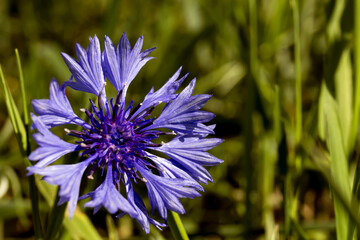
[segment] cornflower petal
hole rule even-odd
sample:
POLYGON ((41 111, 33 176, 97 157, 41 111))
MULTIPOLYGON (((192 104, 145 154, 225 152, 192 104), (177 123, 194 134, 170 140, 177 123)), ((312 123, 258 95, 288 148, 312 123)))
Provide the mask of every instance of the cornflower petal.
POLYGON ((58 159, 62 156, 68 153, 79 150, 79 146, 74 144, 68 143, 64 141, 55 135, 47 129, 45 125, 41 120, 41 118, 31 114, 31 115, 35 128, 38 129, 38 133, 34 133, 33 137, 40 146, 28 156, 29 160, 34 161, 39 161, 34 166, 38 168, 42 168, 52 163, 58 159))
POLYGON ((160 116, 155 120, 153 124, 143 129, 146 130, 160 128, 167 128, 181 134, 210 134, 214 133, 212 129, 202 123, 210 121, 215 115, 211 113, 199 110, 209 99, 212 95, 197 95, 191 96, 196 82, 195 78, 176 98, 165 106, 160 116))
POLYGON ((40 118, 45 125, 49 128, 60 125, 67 124, 76 124, 82 126, 89 125, 81 119, 74 113, 70 104, 65 94, 65 87, 63 86, 59 87, 59 86, 55 78, 53 78, 50 84, 49 91, 49 99, 41 99, 33 100, 32 104, 34 111, 40 118))
POLYGON ((74 213, 79 196, 79 191, 82 177, 85 170, 92 161, 98 156, 96 155, 90 157, 82 162, 76 164, 66 165, 57 165, 51 166, 44 168, 40 168, 33 166, 26 168, 31 173, 45 176, 42 178, 47 182, 54 185, 58 185, 60 188, 59 194, 60 198, 58 205, 60 205, 68 201, 68 210, 69 216, 71 219, 74 213))
POLYGON ((153 57, 146 57, 156 48, 152 48, 141 52, 141 50, 143 43, 143 36, 140 37, 131 51, 130 43, 125 33, 123 33, 116 50, 114 45, 110 39, 106 35, 105 40, 105 48, 103 56, 103 67, 105 71, 105 75, 109 81, 113 84, 117 91, 123 90, 125 96, 127 88, 140 70, 149 60, 153 59, 153 57))
POLYGON ((192 176, 182 169, 180 167, 176 166, 176 162, 174 163, 170 160, 154 155, 150 153, 147 153, 147 157, 150 159, 158 166, 160 170, 160 174, 168 178, 176 178, 185 179, 193 182, 192 188, 193 187, 199 191, 204 191, 203 187, 198 183, 194 180, 192 176))
POLYGON ((201 195, 191 186, 195 186, 194 185, 193 181, 186 180, 182 179, 166 178, 155 175, 138 164, 136 164, 137 169, 141 174, 145 180, 145 183, 148 190, 150 203, 153 209, 158 209, 160 215, 165 221, 167 218, 167 208, 178 213, 185 213, 184 209, 178 198, 193 198, 201 195))
POLYGON ((85 207, 94 207, 94 214, 99 210, 102 205, 107 209, 109 213, 113 214, 120 210, 134 217, 137 214, 134 208, 130 204, 120 193, 116 188, 113 181, 113 177, 112 168, 109 164, 107 171, 106 177, 104 182, 94 191, 87 194, 79 198, 84 199, 90 197, 92 200, 84 204, 85 207))
POLYGON ((61 53, 65 62, 67 65, 72 75, 75 80, 75 83, 72 78, 67 82, 65 84, 76 90, 91 93, 97 96, 101 93, 106 93, 103 91, 105 83, 105 80, 101 64, 101 53, 99 41, 96 35, 92 39, 90 36, 90 43, 88 48, 86 51, 78 44, 76 44, 76 51, 79 61, 77 61, 65 53, 61 53))
POLYGON ((125 179, 124 183, 125 182, 127 197, 131 205, 133 206, 137 213, 137 216, 135 217, 138 222, 142 227, 146 233, 150 233, 150 223, 152 224, 160 230, 162 230, 161 227, 165 227, 168 225, 159 222, 149 217, 147 210, 143 202, 136 192, 133 189, 132 183, 131 182, 127 176, 125 175, 124 179, 125 179))
POLYGON ((223 160, 217 158, 207 152, 206 151, 220 144, 223 140, 215 138, 203 138, 191 136, 188 137, 180 136, 173 138, 170 142, 166 143, 159 147, 151 149, 164 153, 179 164, 181 168, 186 169, 189 174, 196 180, 202 183, 207 184, 208 181, 212 182, 212 179, 210 175, 203 166, 211 166, 219 164, 223 162, 223 160))
POLYGON ((178 78, 180 74, 182 67, 180 67, 177 71, 160 89, 155 92, 153 88, 151 90, 145 97, 144 100, 139 108, 133 115, 134 116, 138 115, 140 113, 146 109, 150 108, 150 107, 158 105, 160 103, 164 102, 166 103, 176 98, 177 94, 174 94, 177 90, 181 84, 188 75, 188 74, 179 79, 178 78))

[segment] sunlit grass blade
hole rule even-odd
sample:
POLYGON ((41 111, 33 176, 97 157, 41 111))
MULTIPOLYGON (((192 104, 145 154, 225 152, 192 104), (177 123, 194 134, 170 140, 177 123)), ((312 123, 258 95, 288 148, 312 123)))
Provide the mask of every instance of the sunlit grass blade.
POLYGON ((76 239, 97 240, 102 240, 101 236, 99 234, 95 228, 94 226, 86 215, 80 211, 75 211, 75 213, 72 219, 70 220, 67 215, 64 218, 64 225, 69 232, 72 237, 72 239, 76 239))
POLYGON ((177 213, 170 211, 168 211, 168 224, 175 239, 178 240, 187 240, 189 239, 187 235, 186 231, 183 225, 179 215, 177 213))
MULTIPOLYGON (((356 204, 356 202, 358 202, 360 198, 360 162, 358 158, 356 166, 355 171, 352 188, 352 198, 351 202, 352 206, 357 210, 354 212, 358 213, 359 211, 359 205, 356 204)), ((353 239, 354 235, 355 228, 355 224, 351 221, 349 222, 348 233, 348 240, 349 240, 353 239)), ((356 233, 359 234, 359 232, 356 233)))
POLYGON ((38 177, 36 177, 37 185, 41 194, 45 199, 48 205, 48 206, 52 207, 49 220, 48 225, 46 229, 46 233, 47 239, 51 239, 58 234, 61 230, 62 224, 66 228, 72 239, 89 239, 85 237, 87 232, 92 233, 92 239, 98 239, 99 235, 95 227, 91 223, 90 219, 81 211, 75 211, 73 219, 71 221, 66 214, 66 209, 67 205, 66 203, 59 206, 57 204, 59 199, 57 191, 57 186, 51 185, 42 180, 38 177))
MULTIPOLYGON (((246 79, 245 85, 247 89, 247 95, 246 99, 247 103, 244 109, 245 113, 243 117, 244 135, 244 145, 246 150, 243 157, 248 161, 244 164, 244 168, 246 180, 246 193, 245 206, 246 208, 245 217, 247 220, 245 223, 246 228, 250 230, 253 226, 254 222, 253 213, 254 215, 254 205, 251 196, 253 192, 256 187, 255 181, 253 181, 254 175, 254 159, 252 155, 254 138, 253 127, 253 115, 255 107, 255 103, 256 89, 255 82, 258 75, 258 46, 257 23, 257 0, 248 0, 249 14, 249 43, 250 47, 249 52, 249 57, 250 65, 249 63, 250 73, 246 79)), ((249 231, 247 237, 251 239, 251 231, 249 231)))
POLYGON ((108 232, 108 239, 111 240, 118 240, 118 236, 116 227, 112 218, 110 214, 106 215, 106 224, 108 232))
POLYGON ((300 238, 300 239, 304 239, 305 240, 309 239, 309 238, 307 234, 303 228, 298 222, 297 220, 292 220, 292 224, 294 228, 298 234, 300 238))
MULTIPOLYGON (((21 187, 20 179, 19 178, 13 168, 6 166, 4 166, 2 170, 3 170, 3 172, 7 177, 9 181, 12 191, 14 200, 13 201, 15 206, 19 205, 22 200, 21 187)), ((19 219, 21 224, 26 227, 30 227, 30 222, 28 218, 24 209, 19 206, 18 208, 16 206, 15 210, 15 211, 19 219)))
POLYGON ((59 206, 57 204, 60 198, 58 194, 57 194, 54 201, 52 210, 51 210, 45 234, 45 239, 56 239, 61 229, 63 221, 66 208, 67 204, 63 204, 59 206))
POLYGON ((18 49, 15 49, 15 53, 16 57, 18 70, 19 74, 20 83, 22 99, 23 109, 24 121, 24 125, 26 132, 26 138, 27 142, 26 147, 26 156, 30 154, 29 137, 29 122, 30 124, 29 117, 28 105, 25 88, 25 83, 22 68, 21 62, 19 54, 18 49))
MULTIPOLYGON (((13 127, 18 143, 21 152, 24 160, 25 166, 29 166, 31 165, 27 157, 29 145, 28 133, 22 120, 19 112, 15 104, 14 100, 8 87, 5 81, 5 79, 0 65, 0 78, 6 105, 10 119, 12 123, 13 127)), ((34 230, 36 239, 42 239, 43 235, 42 226, 39 211, 39 200, 38 191, 35 184, 35 180, 34 176, 29 176, 29 188, 33 214, 34 222, 34 230)), ((21 81, 21 84, 24 84, 24 81, 21 81)), ((25 92, 22 94, 25 96, 25 92)))
POLYGON ((270 240, 279 240, 279 225, 275 225, 275 227, 274 227, 272 235, 270 240))
MULTIPOLYGON (((331 175, 334 181, 340 189, 340 193, 347 203, 350 203, 351 196, 349 180, 348 162, 345 153, 344 144, 342 136, 342 131, 339 119, 337 105, 335 101, 326 88, 323 92, 324 93, 325 103, 324 109, 326 128, 327 126, 327 133, 328 137, 327 142, 330 153, 331 162, 330 163, 331 175)), ((348 221, 349 214, 344 207, 340 200, 338 196, 334 194, 334 204, 336 220, 337 238, 340 239, 347 239, 348 221)))
MULTIPOLYGON (((336 197, 338 205, 342 206, 357 229, 360 229, 360 220, 359 215, 357 211, 359 205, 359 201, 355 198, 352 199, 352 205, 344 193, 342 187, 334 178, 332 171, 331 161, 329 158, 329 154, 324 150, 320 147, 315 144, 314 140, 308 138, 303 141, 303 147, 310 159, 314 162, 318 169, 323 175, 327 181, 331 189, 333 196, 336 197)), ((343 222, 345 228, 346 226, 346 222, 343 222)))
MULTIPOLYGON (((302 133, 302 84, 301 69, 301 65, 300 32, 299 13, 298 0, 292 0, 291 5, 293 13, 293 17, 294 39, 294 44, 295 68, 295 105, 296 103, 295 109, 296 113, 295 126, 295 142, 296 146, 300 145, 302 133)), ((296 167, 300 167, 301 162, 300 156, 296 155, 296 167)))
POLYGON ((2 87, 6 105, 10 119, 12 123, 15 134, 19 144, 19 146, 23 156, 26 156, 27 142, 27 136, 26 129, 22 120, 19 112, 16 106, 13 98, 5 80, 2 70, 0 65, 0 69, 1 87, 2 87))
POLYGON ((262 156, 263 161, 262 162, 262 179, 263 211, 263 219, 265 230, 265 239, 270 240, 273 234, 275 223, 274 211, 272 194, 273 194, 275 175, 275 169, 277 157, 277 144, 274 136, 270 136, 268 137, 264 137, 262 144, 263 153, 262 156))
MULTIPOLYGON (((285 238, 289 237, 294 222, 297 223, 298 215, 298 190, 295 185, 297 178, 301 175, 302 169, 302 158, 298 150, 301 142, 303 125, 302 118, 302 83, 301 70, 300 27, 298 0, 290 0, 290 6, 292 11, 294 47, 295 81, 295 86, 294 90, 295 94, 295 122, 292 123, 294 135, 295 135, 294 144, 295 144, 289 152, 289 155, 287 160, 288 168, 285 178, 285 186, 284 193, 285 197, 284 202, 284 220, 285 238)), ((300 236, 305 235, 297 228, 295 228, 300 236)))
POLYGON ((341 131, 343 137, 344 145, 346 156, 348 156, 349 152, 349 148, 350 130, 352 118, 352 93, 353 89, 352 82, 353 81, 352 76, 352 70, 350 50, 349 48, 345 48, 342 53, 339 63, 334 76, 335 82, 335 87, 336 101, 338 102, 339 110, 339 116, 341 131))
POLYGON ((349 143, 349 151, 350 151, 354 148, 356 140, 358 133, 358 129, 360 110, 360 2, 358 1, 354 1, 354 15, 355 19, 354 30, 354 40, 353 40, 355 47, 354 55, 354 59, 355 65, 354 63, 355 83, 354 100, 352 124, 351 127, 349 143))

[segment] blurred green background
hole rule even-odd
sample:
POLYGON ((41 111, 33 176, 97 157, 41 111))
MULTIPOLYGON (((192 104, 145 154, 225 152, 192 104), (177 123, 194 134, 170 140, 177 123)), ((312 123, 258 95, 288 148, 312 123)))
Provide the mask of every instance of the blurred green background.
MULTIPOLYGON (((286 224, 285 179, 291 168, 288 159, 301 156, 301 172, 295 172, 296 177, 292 184, 297 200, 296 217, 299 227, 292 226, 287 236, 301 236, 302 230, 312 239, 335 239, 334 209, 328 183, 316 164, 304 153, 297 150, 296 134, 295 81, 297 72, 302 82, 302 133, 323 145, 323 137, 317 135, 317 115, 321 84, 324 79, 329 91, 338 100, 344 125, 350 125, 346 117, 353 105, 342 103, 353 99, 353 30, 354 24, 353 1, 328 0, 324 1, 308 0, 299 1, 300 51, 301 66, 296 73, 295 60, 294 29, 292 1, 282 0, 235 1, 185 0, 124 1, 110 0, 80 0, 48 1, 0 0, 0 63, 17 105, 21 108, 19 79, 14 51, 18 47, 22 61, 29 106, 31 99, 48 98, 48 86, 53 76, 61 82, 69 80, 70 74, 59 52, 65 52, 75 57, 75 42, 87 47, 89 36, 98 35, 102 45, 105 34, 117 43, 124 31, 133 45, 139 36, 144 35, 144 49, 158 47, 151 55, 157 58, 147 63, 130 87, 128 98, 139 102, 152 87, 159 88, 182 65, 183 73, 190 72, 188 79, 197 78, 195 93, 209 93, 213 96, 204 109, 216 113, 216 136, 226 141, 210 152, 219 158, 224 159, 224 163, 209 170, 215 182, 206 186, 202 197, 191 200, 182 199, 187 213, 181 217, 191 239, 273 239, 282 238, 286 224)), ((0 239, 30 239, 34 236, 26 172, 7 113, 4 98, 0 94, 0 239)), ((87 227, 95 229, 100 237, 107 239, 171 239, 170 230, 166 228, 161 232, 153 228, 149 235, 144 234, 138 224, 127 216, 119 220, 110 216, 103 210, 93 216, 91 211, 78 206, 84 213, 81 217, 89 220, 87 227)), ((69 97, 75 111, 87 105, 89 95, 68 91, 69 97)), ((61 239, 86 239, 79 229, 65 227, 61 239)), ((49 203, 41 194, 40 203, 42 219, 45 224, 50 208, 49 203)), ((350 157, 350 168, 353 162, 350 157)))

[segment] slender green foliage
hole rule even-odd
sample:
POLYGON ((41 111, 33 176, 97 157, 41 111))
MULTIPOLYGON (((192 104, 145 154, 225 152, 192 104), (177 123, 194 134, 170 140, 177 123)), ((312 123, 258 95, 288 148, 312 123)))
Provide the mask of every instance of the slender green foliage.
MULTIPOLYGON (((323 91, 325 95, 325 119, 327 126, 328 141, 328 145, 330 152, 331 163, 330 165, 331 173, 332 177, 341 190, 340 194, 341 194, 347 203, 350 203, 351 195, 350 190, 348 165, 343 142, 342 137, 337 107, 336 103, 327 90, 323 91)), ((339 200, 338 196, 334 195, 334 204, 336 217, 337 235, 337 239, 347 239, 348 213, 339 200)))
MULTIPOLYGON (((301 143, 302 130, 302 89, 301 66, 301 49, 300 34, 299 11, 298 0, 291 0, 291 4, 293 15, 294 42, 295 69, 295 95, 296 99, 295 102, 296 108, 295 106, 296 111, 295 128, 295 143, 297 147, 301 143)), ((301 160, 299 155, 297 153, 296 160, 296 167, 299 168, 301 167, 301 160)))
POLYGON ((181 221, 180 217, 177 213, 170 211, 168 211, 168 224, 175 239, 178 240, 187 240, 189 239, 187 235, 186 231, 181 221))
POLYGON ((350 151, 354 148, 357 136, 358 136, 358 129, 360 110, 360 2, 356 0, 354 2, 354 38, 354 62, 355 82, 354 103, 352 123, 351 127, 349 145, 349 151, 350 151))
MULTIPOLYGON (((27 154, 29 151, 29 135, 19 113, 12 96, 10 91, 6 83, 2 70, 0 65, 0 77, 6 104, 10 119, 12 123, 13 128, 18 141, 18 144, 24 160, 25 166, 30 166, 30 163, 27 158, 27 154)), ((39 198, 34 176, 29 176, 29 187, 34 223, 35 239, 42 239, 43 235, 42 226, 39 211, 39 198)), ((19 70, 20 79, 22 79, 20 84, 24 85, 22 71, 19 70)), ((18 66, 20 70, 21 68, 20 58, 17 58, 18 66)), ((26 91, 22 91, 22 98, 26 100, 25 92, 26 91)), ((24 105, 24 109, 27 110, 27 109, 24 105)), ((27 119, 27 123, 29 118, 24 118, 27 119)), ((29 113, 25 113, 26 116, 29 113)))

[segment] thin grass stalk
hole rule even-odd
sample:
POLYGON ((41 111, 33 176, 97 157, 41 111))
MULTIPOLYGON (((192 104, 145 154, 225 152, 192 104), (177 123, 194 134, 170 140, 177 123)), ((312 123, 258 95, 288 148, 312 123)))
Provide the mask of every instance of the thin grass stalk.
POLYGON ((302 161, 301 156, 298 151, 299 147, 301 143, 302 133, 302 90, 301 67, 300 31, 299 14, 299 9, 297 0, 291 0, 290 4, 293 14, 294 53, 295 59, 295 128, 295 154, 289 152, 288 163, 289 168, 286 174, 285 181, 285 191, 284 208, 285 215, 284 228, 285 240, 289 237, 291 230, 292 222, 297 222, 298 204, 297 206, 296 190, 294 185, 294 181, 301 173, 302 165, 302 161))
MULTIPOLYGON (((257 0, 249 0, 248 4, 249 8, 249 41, 250 49, 249 51, 250 73, 246 80, 247 96, 247 102, 245 110, 244 118, 245 140, 244 144, 246 150, 244 154, 244 159, 247 159, 247 163, 245 164, 246 178, 246 222, 246 226, 247 230, 252 229, 252 225, 254 216, 251 198, 251 194, 255 185, 253 179, 254 164, 252 156, 253 142, 253 124, 252 119, 255 106, 255 80, 257 77, 258 68, 257 57, 258 53, 257 48, 258 43, 257 32, 257 0)), ((249 236, 246 237, 251 238, 251 231, 248 231, 249 236)))
POLYGON ((354 105, 352 124, 350 134, 350 138, 348 146, 349 150, 349 151, 346 152, 351 152, 353 149, 355 145, 356 140, 358 131, 359 118, 360 108, 360 2, 357 0, 355 0, 354 3, 355 4, 354 9, 354 45, 354 60, 355 84, 355 88, 354 97, 355 95, 354 103, 353 107, 354 105))
POLYGON ((178 240, 189 240, 186 231, 178 214, 172 211, 168 211, 168 224, 175 239, 178 240))
POLYGON ((265 239, 269 240, 273 239, 274 235, 275 226, 275 221, 273 205, 272 198, 273 191, 275 178, 275 168, 278 155, 273 149, 277 149, 279 144, 281 140, 281 119, 280 98, 280 94, 279 87, 277 84, 274 89, 274 96, 273 121, 272 132, 270 137, 264 141, 263 146, 262 166, 263 186, 263 218, 265 233, 265 239))
MULTIPOLYGON (((25 166, 27 167, 31 165, 27 157, 28 148, 30 148, 28 136, 26 132, 25 126, 21 118, 19 113, 5 80, 2 70, 0 65, 0 76, 1 84, 4 89, 3 89, 6 105, 9 115, 17 140, 24 162, 25 166)), ((32 208, 33 217, 34 225, 35 239, 43 239, 43 234, 41 221, 39 211, 39 196, 37 188, 35 182, 35 176, 29 176, 29 189, 32 208)), ((21 69, 21 64, 18 58, 18 65, 21 69)), ((21 96, 25 99, 25 95, 21 96)), ((21 93, 25 94, 25 92, 21 93)), ((20 83, 23 84, 23 82, 20 83)))
MULTIPOLYGON (((27 134, 27 140, 31 139, 29 137, 29 122, 30 124, 29 117, 28 104, 26 96, 25 85, 21 62, 19 54, 18 49, 15 49, 15 52, 19 74, 21 90, 22 99, 23 107, 24 123, 27 134)), ((27 147, 26 152, 28 156, 30 153, 30 145, 29 141, 27 141, 27 147)))
MULTIPOLYGON (((338 200, 337 204, 339 204, 344 208, 350 219, 355 225, 358 230, 360 227, 360 220, 359 215, 357 211, 359 205, 359 201, 354 197, 352 205, 350 202, 349 197, 344 194, 344 186, 341 186, 337 180, 336 182, 333 175, 331 172, 328 153, 316 144, 314 140, 309 137, 305 137, 307 138, 303 142, 303 148, 306 152, 309 157, 315 165, 319 171, 323 174, 329 184, 333 195, 338 200)), ((346 221, 343 221, 343 224, 346 224, 346 221)), ((337 238, 340 239, 347 239, 345 238, 337 238)))
POLYGON ((290 237, 291 223, 291 205, 293 194, 294 196, 292 187, 291 174, 289 170, 288 170, 285 177, 284 185, 284 239, 288 239, 290 237))
MULTIPOLYGON (((26 133, 26 144, 24 147, 24 152, 27 156, 23 156, 25 160, 24 160, 26 167, 31 165, 27 158, 31 151, 30 147, 30 143, 29 124, 30 124, 29 117, 25 87, 25 83, 22 68, 21 62, 19 54, 18 49, 15 49, 15 53, 16 57, 21 89, 22 101, 23 105, 24 125, 26 133)), ((43 233, 41 220, 39 212, 39 192, 36 186, 35 180, 35 176, 33 175, 28 177, 29 178, 30 196, 34 221, 34 230, 36 239, 43 239, 43 233)))
POLYGON ((67 204, 63 204, 58 206, 58 203, 60 198, 57 191, 57 194, 54 200, 53 206, 49 216, 48 225, 45 234, 45 239, 56 239, 59 234, 61 229, 62 229, 63 221, 67 204))
MULTIPOLYGON (((302 134, 302 89, 301 66, 301 49, 300 32, 299 13, 298 0, 292 0, 291 3, 293 14, 294 43, 295 67, 295 99, 296 108, 295 131, 295 139, 296 149, 300 149, 299 148, 301 142, 302 134)), ((297 152, 296 154, 295 164, 297 171, 301 171, 301 157, 297 152)))
MULTIPOLYGON (((360 162, 358 158, 357 161, 357 165, 356 163, 355 173, 353 181, 352 190, 352 195, 351 204, 356 211, 355 212, 359 213, 359 206, 355 204, 357 203, 355 202, 359 200, 360 188, 359 190, 360 184, 359 186, 360 180, 360 162)), ((355 239, 356 239, 354 236, 355 228, 355 224, 351 221, 349 222, 348 231, 348 240, 355 239)))
MULTIPOLYGON (((325 107, 324 111, 327 129, 327 143, 329 150, 331 160, 330 163, 330 169, 332 178, 336 185, 341 188, 340 196, 350 205, 351 201, 351 193, 349 179, 349 172, 348 163, 345 152, 342 136, 342 131, 339 118, 337 102, 333 98, 329 92, 330 91, 325 90, 325 107)), ((349 220, 349 212, 345 209, 338 196, 334 193, 334 205, 336 225, 336 233, 338 239, 347 239, 348 228, 349 220)), ((334 192, 332 185, 331 187, 331 191, 334 192)))

